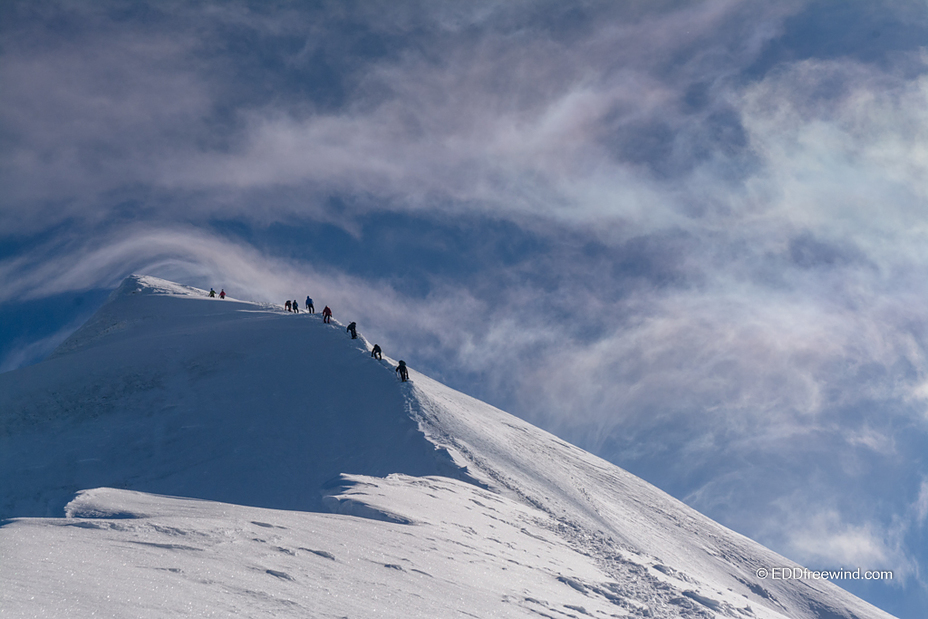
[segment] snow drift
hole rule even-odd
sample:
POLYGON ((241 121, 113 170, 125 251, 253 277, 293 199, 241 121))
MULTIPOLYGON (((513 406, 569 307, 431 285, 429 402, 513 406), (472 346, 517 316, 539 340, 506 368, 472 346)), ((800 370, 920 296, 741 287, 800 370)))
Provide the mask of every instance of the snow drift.
POLYGON ((0 614, 15 616, 199 616, 210 612, 256 616, 449 617, 453 616, 648 617, 886 618, 890 616, 823 580, 765 580, 762 570, 795 564, 717 524, 636 477, 518 419, 412 371, 409 384, 397 381, 393 359, 374 360, 365 339, 351 340, 340 323, 324 324, 318 315, 288 313, 278 306, 208 298, 203 291, 149 277, 129 277, 97 314, 43 363, 0 375, 0 517, 10 519, 0 530, 0 614))

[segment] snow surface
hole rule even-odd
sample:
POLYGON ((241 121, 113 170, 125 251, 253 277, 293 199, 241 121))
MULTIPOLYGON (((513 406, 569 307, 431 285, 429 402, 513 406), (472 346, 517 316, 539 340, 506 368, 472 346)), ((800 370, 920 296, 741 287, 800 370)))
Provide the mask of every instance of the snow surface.
POLYGON ((0 518, 10 518, 0 529, 0 617, 274 616, 279 617, 631 617, 885 618, 890 616, 824 580, 761 580, 756 570, 796 564, 712 521, 633 475, 499 410, 411 371, 411 383, 397 381, 394 359, 371 359, 366 339, 350 340, 341 324, 324 325, 319 315, 287 313, 279 306, 207 298, 206 292, 151 277, 129 277, 95 316, 43 363, 0 375, 0 518))

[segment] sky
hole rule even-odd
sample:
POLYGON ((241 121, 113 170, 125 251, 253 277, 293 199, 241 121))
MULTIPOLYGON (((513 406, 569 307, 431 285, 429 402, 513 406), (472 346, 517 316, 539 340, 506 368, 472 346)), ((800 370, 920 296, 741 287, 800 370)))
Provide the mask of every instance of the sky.
POLYGON ((645 1, 187 2, 5 0, 0 15, 0 371, 38 362, 92 313, 124 276, 138 272, 226 292, 238 298, 279 302, 308 295, 410 365, 452 386, 507 410, 633 472, 718 521, 811 568, 892 569, 892 583, 837 583, 900 617, 916 617, 928 604, 928 185, 928 7, 924 0, 645 1))

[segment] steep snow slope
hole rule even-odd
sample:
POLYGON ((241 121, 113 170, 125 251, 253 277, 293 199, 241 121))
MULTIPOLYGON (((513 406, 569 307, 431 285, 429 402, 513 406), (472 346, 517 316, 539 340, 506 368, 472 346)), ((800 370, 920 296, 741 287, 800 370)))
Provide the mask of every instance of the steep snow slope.
POLYGON ((205 293, 153 278, 128 278, 93 319, 65 342, 48 361, 0 376, 0 467, 4 486, 0 501, 0 516, 58 516, 76 491, 101 485, 248 505, 289 509, 322 510, 320 485, 342 472, 381 476, 396 472, 417 475, 450 473, 407 413, 392 367, 369 357, 361 340, 349 340, 343 328, 306 314, 294 315, 274 307, 206 297, 205 293))
MULTIPOLYGON (((776 567, 800 568, 797 564, 718 524, 637 477, 609 463, 497 409, 414 372, 410 408, 429 438, 469 465, 473 475, 495 491, 536 507, 557 521, 559 534, 575 549, 587 555, 611 580, 611 592, 646 603, 657 616, 680 617, 674 607, 682 597, 694 599, 721 615, 738 616, 749 615, 737 601, 748 601, 756 616, 778 616, 828 619, 889 616, 825 580, 782 581, 758 577, 758 573, 776 567), (666 616, 655 610, 670 609, 666 616)), ((593 591, 596 583, 584 583, 593 591)))
POLYGON ((341 325, 323 325, 319 316, 292 315, 276 307, 206 298, 204 292, 150 277, 128 278, 101 311, 46 362, 0 376, 0 512, 7 517, 58 516, 78 491, 103 486, 211 500, 183 500, 119 490, 86 491, 68 505, 68 519, 16 519, 0 529, 0 615, 59 616, 62 609, 113 616, 203 615, 208 607, 222 614, 293 616, 583 616, 859 618, 889 616, 824 580, 762 580, 757 571, 795 564, 711 521, 634 476, 505 413, 413 372, 411 383, 398 384, 389 361, 371 360, 363 340, 348 340, 341 325), (278 509, 336 512, 331 515, 278 509))

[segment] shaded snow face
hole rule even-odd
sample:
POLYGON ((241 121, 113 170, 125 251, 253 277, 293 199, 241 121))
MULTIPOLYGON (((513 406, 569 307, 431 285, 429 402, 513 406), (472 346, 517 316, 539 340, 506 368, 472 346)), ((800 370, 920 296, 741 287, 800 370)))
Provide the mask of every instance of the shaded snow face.
POLYGON ((398 472, 421 475, 444 472, 441 461, 407 414, 390 362, 371 359, 362 339, 345 344, 344 326, 323 324, 319 316, 293 315, 278 308, 207 297, 206 292, 152 279, 142 282, 133 278, 124 283, 102 310, 44 363, 0 376, 2 497, 0 507, 3 516, 56 515, 77 490, 101 485, 277 508, 321 510, 321 485, 342 472, 382 475, 398 472))

